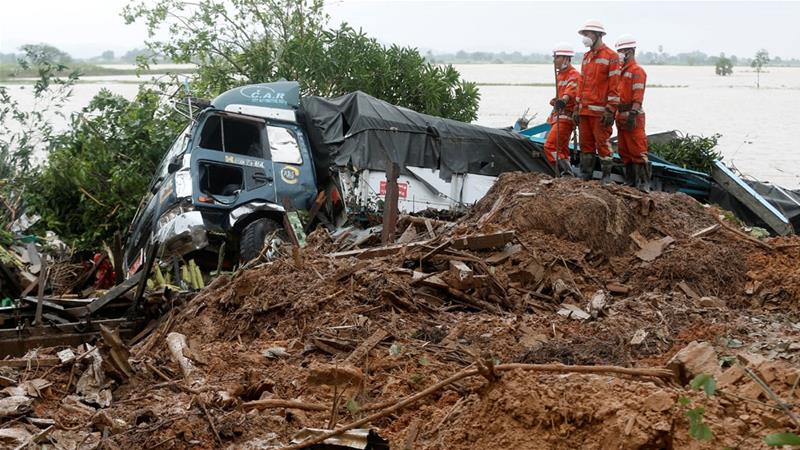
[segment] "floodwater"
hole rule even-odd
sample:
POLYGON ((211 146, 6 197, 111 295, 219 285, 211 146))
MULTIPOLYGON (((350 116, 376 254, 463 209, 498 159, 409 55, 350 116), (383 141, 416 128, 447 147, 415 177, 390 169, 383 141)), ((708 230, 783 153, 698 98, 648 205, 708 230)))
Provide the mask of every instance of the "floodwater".
MULTIPOLYGON (((720 132, 719 148, 727 165, 734 165, 743 175, 795 189, 800 187, 800 156, 797 139, 800 134, 800 68, 768 68, 761 75, 761 89, 756 89, 756 74, 751 68, 735 67, 733 76, 723 77, 715 76, 713 67, 663 66, 645 66, 648 76, 644 107, 646 112, 648 133, 672 130, 709 136, 720 132)), ((536 116, 532 123, 543 121, 549 112, 549 100, 554 94, 552 65, 487 64, 489 65, 456 65, 465 79, 479 83, 481 100, 477 123, 493 127, 509 126, 527 110, 536 116)), ((77 85, 68 112, 80 110, 102 87, 132 99, 138 88, 136 76, 84 77, 85 83, 77 85)), ((14 97, 26 107, 33 107, 29 85, 12 85, 7 85, 14 97)))

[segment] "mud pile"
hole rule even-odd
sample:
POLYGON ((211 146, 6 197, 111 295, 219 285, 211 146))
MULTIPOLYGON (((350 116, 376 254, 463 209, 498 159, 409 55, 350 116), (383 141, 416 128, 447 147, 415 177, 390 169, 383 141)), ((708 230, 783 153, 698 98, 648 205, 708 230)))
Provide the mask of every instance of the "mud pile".
MULTIPOLYGON (((455 223, 405 217, 398 228, 408 242, 394 246, 338 251, 343 245, 318 229, 301 252, 220 278, 189 301, 179 302, 130 351, 131 377, 115 372, 108 349, 100 343, 105 379, 101 384, 114 393, 109 405, 101 407, 74 389, 89 367, 84 359, 46 369, 24 368, 5 375, 16 380, 47 379, 51 384, 33 403, 32 417, 54 419, 55 432, 76 434, 92 445, 113 448, 285 448, 303 428, 331 429, 385 411, 368 423, 396 449, 611 448, 762 448, 766 433, 792 430, 794 425, 765 392, 753 389, 746 367, 788 404, 800 401, 800 390, 792 388, 800 353, 794 344, 799 332, 797 311, 796 238, 755 242, 718 223, 718 212, 680 194, 644 194, 628 188, 529 174, 505 174, 486 197, 455 223), (688 380, 639 373, 613 375, 601 369, 582 373, 561 365, 612 366, 636 370, 664 366, 672 360, 681 373, 699 374, 698 365, 714 373, 720 390, 713 397, 687 387, 688 380), (403 408, 386 411, 400 401, 463 371, 480 369, 403 408), (705 442, 691 436, 688 412, 700 407, 713 437, 705 442), (166 343, 182 335, 186 340, 178 358, 166 343), (701 356, 684 351, 693 342, 706 343, 701 356)), ((42 349, 36 357, 55 354, 56 349, 42 349)), ((39 425, 25 423, 29 435, 39 425)))

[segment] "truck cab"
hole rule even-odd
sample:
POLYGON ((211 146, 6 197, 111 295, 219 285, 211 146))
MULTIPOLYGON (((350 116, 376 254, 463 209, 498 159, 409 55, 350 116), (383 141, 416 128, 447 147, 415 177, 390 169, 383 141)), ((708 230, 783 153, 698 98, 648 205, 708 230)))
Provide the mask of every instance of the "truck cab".
POLYGON ((318 192, 309 136, 297 117, 300 106, 299 85, 295 82, 276 82, 238 87, 219 95, 196 114, 165 155, 130 227, 124 260, 128 275, 135 273, 143 264, 148 244, 158 246, 161 259, 171 254, 185 256, 191 253, 199 262, 208 261, 211 267, 219 260, 218 250, 224 247, 227 259, 249 260, 258 255, 268 234, 281 233, 287 210, 308 210, 318 192))

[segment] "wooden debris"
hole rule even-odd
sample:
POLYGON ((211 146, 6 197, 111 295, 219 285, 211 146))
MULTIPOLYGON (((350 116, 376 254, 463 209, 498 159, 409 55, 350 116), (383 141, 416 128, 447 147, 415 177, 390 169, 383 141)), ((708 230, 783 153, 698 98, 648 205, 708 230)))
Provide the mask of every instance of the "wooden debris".
POLYGON ((684 281, 680 281, 682 282, 677 283, 677 287, 681 289, 690 299, 698 299, 700 296, 684 281))
POLYGON ((402 244, 406 244, 415 241, 417 238, 417 234, 415 226, 413 224, 409 224, 405 230, 397 241, 397 243, 402 244))
POLYGON ((730 232, 736 236, 744 240, 749 241, 765 249, 770 251, 774 250, 774 247, 728 224, 721 218, 715 215, 714 216, 715 220, 726 230, 730 232))
POLYGON ((629 286, 616 282, 610 282, 606 284, 606 288, 610 293, 615 294, 626 295, 630 292, 631 288, 629 286))
POLYGON ((450 268, 451 279, 453 280, 454 286, 457 289, 464 290, 473 286, 473 270, 463 262, 454 260, 450 260, 449 264, 450 268))
POLYGON ((475 251, 504 247, 509 242, 515 238, 515 231, 501 231, 496 233, 474 234, 454 239, 453 244, 453 248, 460 249, 467 249, 475 251))
POLYGON ((507 260, 512 256, 517 254, 521 252, 522 248, 521 244, 516 244, 502 250, 502 251, 491 256, 486 258, 485 262, 490 265, 496 265, 501 264, 507 260))
POLYGON ((493 219, 500 210, 503 205, 505 201, 506 195, 502 193, 495 201, 491 209, 480 218, 475 226, 479 229, 482 229, 485 225, 493 219))
POLYGON ((134 375, 134 371, 128 360, 130 353, 128 349, 124 345, 120 337, 118 330, 112 330, 101 323, 100 328, 101 336, 105 344, 108 346, 110 355, 110 362, 115 369, 125 378, 130 378, 134 375))
POLYGON ((358 364, 369 352, 373 348, 379 343, 389 336, 388 332, 382 328, 379 328, 356 348, 345 360, 345 363, 350 364, 358 364))
POLYGON ((698 231, 694 233, 689 237, 694 238, 698 238, 706 236, 711 234, 720 229, 720 225, 719 224, 715 224, 708 227, 698 231))
POLYGON ((356 262, 352 264, 347 265, 338 271, 331 277, 330 281, 336 282, 347 278, 356 272, 369 266, 369 262, 362 260, 356 262))
POLYGON ((0 360, 0 367, 22 368, 26 368, 30 367, 34 368, 39 367, 51 367, 59 365, 61 361, 57 356, 38 356, 30 359, 22 358, 0 360))

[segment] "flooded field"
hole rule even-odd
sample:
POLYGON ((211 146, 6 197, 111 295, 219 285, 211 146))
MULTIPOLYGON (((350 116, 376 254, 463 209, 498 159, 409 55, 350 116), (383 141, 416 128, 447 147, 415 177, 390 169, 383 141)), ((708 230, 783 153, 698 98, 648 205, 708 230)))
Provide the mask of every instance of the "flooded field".
MULTIPOLYGON (((709 135, 721 133, 720 148, 727 163, 732 164, 743 174, 790 188, 800 188, 800 152, 796 151, 795 133, 800 132, 800 68, 769 68, 761 76, 761 89, 756 89, 756 74, 749 68, 735 67, 733 76, 721 77, 715 75, 713 67, 648 66, 648 87, 644 107, 647 113, 648 132, 679 130, 687 133, 709 135)), ((480 83, 481 101, 477 123, 491 127, 509 126, 527 109, 543 121, 549 110, 548 101, 553 95, 551 65, 525 65, 493 64, 489 65, 457 65, 464 78, 480 83)), ((76 86, 70 110, 77 111, 87 103, 103 87, 131 99, 136 94, 139 79, 134 76, 102 77, 84 77, 83 83, 76 86)), ((12 94, 26 105, 31 106, 30 85, 9 85, 12 94)))
MULTIPOLYGON (((709 135, 722 133, 719 146, 727 163, 732 164, 745 175, 794 189, 800 187, 800 154, 797 150, 796 133, 800 133, 800 68, 768 68, 766 73, 761 73, 761 88, 756 90, 756 73, 749 68, 735 67, 733 76, 723 77, 715 75, 713 67, 651 66, 645 68, 648 73, 648 89, 645 96, 648 132, 679 130, 687 133, 709 135)), ((540 119, 544 119, 549 111, 548 100, 554 96, 552 84, 545 86, 538 85, 553 82, 552 66, 546 65, 458 65, 458 69, 466 79, 480 83, 481 103, 477 123, 489 126, 510 126, 527 108, 540 119)))

